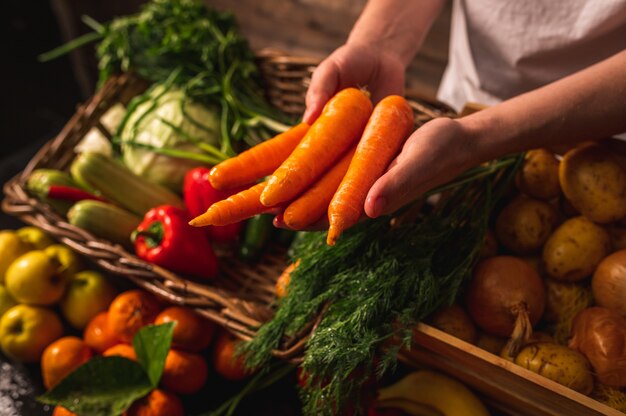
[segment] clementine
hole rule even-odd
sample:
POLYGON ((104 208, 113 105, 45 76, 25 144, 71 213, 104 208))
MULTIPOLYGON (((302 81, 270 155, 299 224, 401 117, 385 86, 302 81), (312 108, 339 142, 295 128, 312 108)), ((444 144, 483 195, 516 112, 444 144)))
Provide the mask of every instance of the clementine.
POLYGON ((184 411, 181 400, 175 395, 169 392, 159 389, 155 389, 142 398, 134 402, 130 408, 124 413, 124 416, 184 416, 184 411))
POLYGON ((97 353, 101 354, 106 350, 117 344, 121 343, 121 341, 110 329, 108 325, 108 312, 102 312, 93 317, 85 329, 83 336, 85 343, 97 353))
POLYGON ((51 388, 72 372, 91 358, 93 354, 92 350, 88 347, 82 339, 72 336, 66 336, 57 340, 52 343, 44 350, 41 361, 41 368, 44 384, 48 389, 51 388))
POLYGON ((70 411, 65 408, 60 406, 56 406, 54 409, 52 416, 78 416, 78 415, 70 411))
POLYGON ((251 374, 246 369, 244 365, 244 360, 242 356, 235 356, 236 341, 231 335, 226 332, 222 332, 219 337, 214 347, 213 356, 213 365, 216 371, 225 378, 234 381, 243 380, 251 374))
POLYGON ((117 344, 104 351, 102 355, 106 357, 111 356, 118 356, 126 358, 135 361, 137 361, 136 353, 134 349, 131 345, 125 344, 117 344))
POLYGON ((156 317, 155 324, 161 324, 169 322, 175 322, 172 344, 172 348, 182 349, 187 351, 196 352, 200 351, 209 346, 215 330, 215 325, 189 308, 180 306, 173 306, 164 310, 156 317))
POLYGON ((166 389, 175 393, 184 394, 190 394, 199 391, 204 385, 207 379, 208 371, 208 367, 204 357, 198 354, 174 349, 171 349, 167 355, 161 381, 161 385, 166 389))
POLYGON ((161 310, 161 304, 154 296, 144 291, 136 289, 124 292, 117 296, 110 305, 108 313, 108 328, 124 342, 128 343, 132 342, 134 335, 144 326, 152 323, 161 310))

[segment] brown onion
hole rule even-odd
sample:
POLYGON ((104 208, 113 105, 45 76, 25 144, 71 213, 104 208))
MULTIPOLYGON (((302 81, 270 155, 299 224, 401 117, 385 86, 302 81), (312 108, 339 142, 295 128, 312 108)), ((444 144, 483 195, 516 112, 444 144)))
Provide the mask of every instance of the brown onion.
POLYGON ((596 376, 600 382, 612 387, 626 387, 626 318, 613 311, 603 307, 591 307, 580 312, 574 320, 572 327, 572 337, 569 343, 569 347, 577 350, 586 356, 594 369, 596 376))
POLYGON ((530 338, 532 334, 532 326, 536 324, 542 316, 545 306, 545 291, 543 283, 536 271, 526 261, 510 256, 497 256, 480 261, 475 268, 466 296, 466 302, 469 314, 477 325, 489 334, 505 337, 512 336, 508 347, 512 357, 530 338))
POLYGON ((595 271, 592 280, 592 290, 594 299, 596 304, 610 309, 626 317, 626 249, 614 253, 604 258, 595 271))

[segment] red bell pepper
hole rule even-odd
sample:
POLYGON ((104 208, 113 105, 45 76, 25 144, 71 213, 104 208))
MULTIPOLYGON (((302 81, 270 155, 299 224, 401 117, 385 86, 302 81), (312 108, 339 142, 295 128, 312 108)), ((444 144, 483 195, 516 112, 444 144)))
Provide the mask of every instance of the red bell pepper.
MULTIPOLYGON (((202 167, 198 167, 188 171, 185 177, 183 188, 184 201, 189 212, 192 218, 202 214, 214 203, 226 198, 246 188, 239 188, 223 191, 216 190, 209 182, 209 169, 202 167)), ((237 239, 241 233, 244 222, 240 222, 224 226, 211 226, 205 227, 211 240, 224 243, 231 242, 237 239)))
POLYGON ((146 213, 142 222, 132 234, 132 238, 136 253, 142 259, 173 271, 202 278, 212 278, 217 274, 218 268, 217 258, 205 234, 202 230, 188 225, 188 212, 173 206, 164 205, 152 209, 146 213))

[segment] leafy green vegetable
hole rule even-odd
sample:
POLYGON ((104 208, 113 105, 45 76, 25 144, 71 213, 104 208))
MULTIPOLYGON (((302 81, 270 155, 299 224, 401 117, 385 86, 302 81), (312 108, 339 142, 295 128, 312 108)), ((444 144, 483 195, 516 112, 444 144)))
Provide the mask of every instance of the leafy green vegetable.
POLYGON ((118 18, 104 25, 87 18, 83 20, 97 32, 75 40, 69 44, 41 56, 42 60, 51 59, 76 47, 97 39, 101 40, 97 49, 101 81, 107 80, 113 73, 134 71, 144 78, 153 82, 165 82, 176 72, 174 86, 183 90, 187 96, 219 111, 221 118, 220 130, 222 143, 221 151, 229 155, 241 149, 244 142, 251 146, 287 128, 285 117, 269 105, 263 96, 259 72, 246 39, 241 37, 233 13, 207 9, 200 0, 152 0, 144 5, 139 13, 118 18))
POLYGON ((482 246, 490 212, 522 160, 519 156, 506 158, 491 165, 473 169, 445 187, 450 193, 436 209, 415 223, 393 224, 387 217, 361 223, 345 234, 333 248, 325 244, 325 233, 305 233, 294 243, 292 259, 300 259, 300 265, 292 272, 288 293, 280 303, 273 319, 260 328, 256 337, 244 346, 248 365, 255 367, 265 363, 282 340, 300 336, 316 316, 321 316, 314 332, 307 342, 302 369, 307 373, 308 388, 302 390, 305 414, 314 415, 332 414, 350 404, 357 408, 361 405, 358 394, 366 381, 375 374, 380 376, 396 364, 396 355, 400 348, 410 345, 415 324, 442 305, 454 301, 462 284, 469 275, 482 246))
POLYGON ((154 387, 141 365, 124 357, 94 357, 77 369, 37 400, 52 405, 60 405, 80 415, 101 416, 117 416, 127 409, 134 401, 149 393, 154 387))
POLYGON ((161 325, 150 325, 143 328, 134 336, 133 343, 139 363, 118 356, 104 357, 94 357, 66 377, 50 390, 38 398, 40 402, 52 405, 60 405, 80 415, 101 416, 116 416, 122 413, 136 400, 144 396, 157 387, 161 376, 173 334, 173 322, 161 325))
POLYGON ((161 377, 164 367, 166 358, 169 351, 174 329, 174 322, 170 322, 160 325, 148 325, 140 330, 133 339, 133 346, 139 362, 147 374, 153 386, 157 386, 161 377))
POLYGON ((213 109, 190 99, 183 90, 172 87, 171 82, 165 84, 157 83, 148 91, 131 102, 127 114, 120 127, 118 139, 124 163, 135 173, 157 183, 180 192, 186 171, 203 164, 214 165, 234 155, 221 152, 219 114, 213 109))

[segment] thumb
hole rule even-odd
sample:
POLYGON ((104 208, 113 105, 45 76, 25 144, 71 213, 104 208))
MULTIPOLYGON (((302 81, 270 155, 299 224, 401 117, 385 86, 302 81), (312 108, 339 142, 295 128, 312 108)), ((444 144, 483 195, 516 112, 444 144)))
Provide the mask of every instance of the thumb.
POLYGON ((303 121, 310 125, 317 119, 327 101, 335 94, 339 86, 339 69, 333 59, 325 59, 315 70, 312 76, 310 85, 306 94, 306 110, 303 116, 303 121))
POLYGON ((426 190, 426 184, 418 182, 419 175, 414 163, 410 161, 397 159, 392 163, 392 167, 382 176, 378 179, 370 189, 366 198, 364 208, 365 212, 369 217, 374 218, 392 213, 418 196, 426 190))

